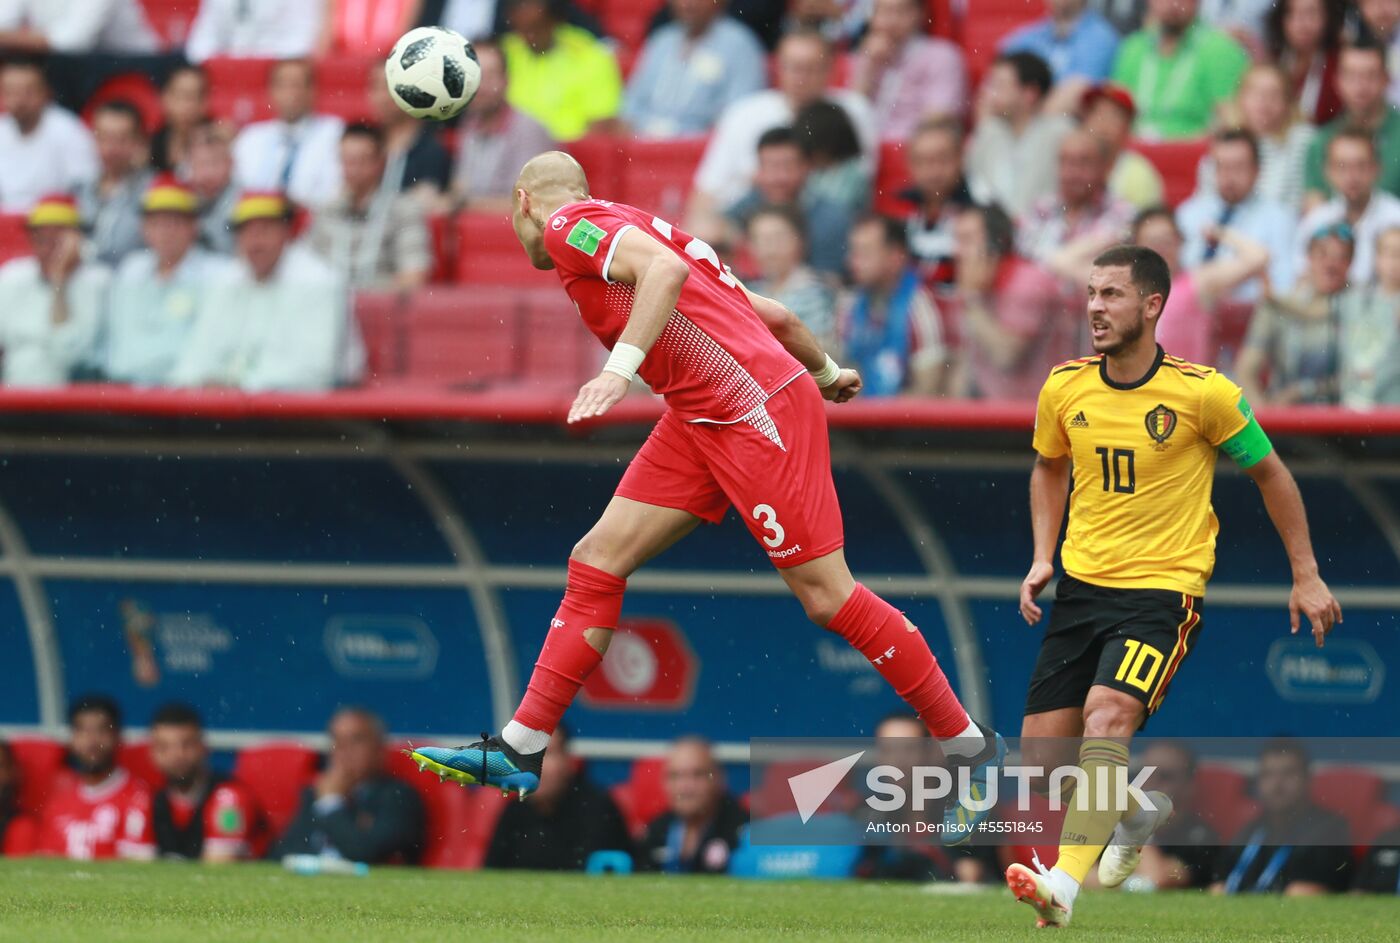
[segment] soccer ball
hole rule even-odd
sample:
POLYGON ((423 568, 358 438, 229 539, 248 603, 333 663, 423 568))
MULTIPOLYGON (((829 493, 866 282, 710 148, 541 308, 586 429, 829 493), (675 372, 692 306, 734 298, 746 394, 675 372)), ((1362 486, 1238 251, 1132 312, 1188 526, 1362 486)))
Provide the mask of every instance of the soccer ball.
POLYGON ((481 71, 475 51, 465 38, 452 30, 436 26, 414 28, 399 39, 384 65, 388 90, 398 107, 414 117, 445 121, 459 114, 472 100, 481 83, 481 71))

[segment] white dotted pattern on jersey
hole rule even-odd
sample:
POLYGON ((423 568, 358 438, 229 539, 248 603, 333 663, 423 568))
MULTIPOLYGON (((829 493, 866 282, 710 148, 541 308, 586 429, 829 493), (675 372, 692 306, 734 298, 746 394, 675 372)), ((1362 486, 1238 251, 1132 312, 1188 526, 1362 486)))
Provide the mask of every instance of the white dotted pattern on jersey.
MULTIPOLYGON (((775 423, 764 406, 769 394, 738 362, 732 355, 701 329, 677 310, 673 314, 650 353, 660 353, 677 361, 695 376, 697 380, 711 390, 718 405, 741 416, 741 421, 748 423, 781 449, 786 450, 775 423)), ((605 303, 622 317, 624 324, 630 315, 634 294, 633 286, 612 282, 605 293, 605 303)))

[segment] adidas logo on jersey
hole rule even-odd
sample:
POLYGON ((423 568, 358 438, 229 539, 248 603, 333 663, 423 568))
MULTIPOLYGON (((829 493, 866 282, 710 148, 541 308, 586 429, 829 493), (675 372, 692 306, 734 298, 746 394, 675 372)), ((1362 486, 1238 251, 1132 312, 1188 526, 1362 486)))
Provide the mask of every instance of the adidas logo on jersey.
POLYGON ((1070 427, 1087 428, 1089 427, 1089 423, 1083 411, 1080 411, 1073 417, 1069 423, 1070 427))

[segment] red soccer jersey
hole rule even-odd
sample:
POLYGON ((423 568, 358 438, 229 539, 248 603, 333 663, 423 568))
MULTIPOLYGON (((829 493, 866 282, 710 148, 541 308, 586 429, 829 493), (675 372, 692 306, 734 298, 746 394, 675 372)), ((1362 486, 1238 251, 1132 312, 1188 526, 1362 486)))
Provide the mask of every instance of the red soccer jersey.
POLYGON ((53 790, 41 813, 39 852, 80 860, 123 858, 149 859, 154 856, 150 791, 147 785, 119 767, 103 782, 95 786, 86 785, 73 773, 66 771, 60 773, 53 790))
MULTIPOLYGON (((225 857, 245 858, 252 856, 252 842, 254 829, 258 821, 257 808, 247 788, 235 781, 228 780, 214 785, 203 808, 203 849, 225 857)), ((189 828, 198 804, 170 789, 165 793, 170 805, 171 818, 175 827, 183 831, 189 828)))
POLYGON ((752 418, 768 398, 804 372, 803 367, 783 348, 760 319, 733 275, 706 243, 637 208, 601 200, 587 200, 563 206, 551 216, 545 229, 545 245, 566 291, 576 305, 587 327, 611 350, 628 321, 634 296, 633 286, 610 281, 609 269, 620 237, 629 229, 638 229, 673 249, 691 268, 672 317, 639 369, 640 375, 684 421, 730 423, 752 418))

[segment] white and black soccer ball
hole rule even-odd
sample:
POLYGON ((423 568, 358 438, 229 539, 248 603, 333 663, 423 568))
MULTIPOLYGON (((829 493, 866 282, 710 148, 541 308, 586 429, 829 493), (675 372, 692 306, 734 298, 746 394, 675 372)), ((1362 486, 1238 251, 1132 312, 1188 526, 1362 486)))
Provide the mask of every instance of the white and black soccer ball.
POLYGON ((388 90, 398 107, 414 117, 444 121, 456 116, 469 104, 480 86, 481 72, 476 53, 470 43, 454 31, 436 25, 412 29, 399 39, 385 63, 385 71, 388 90))

